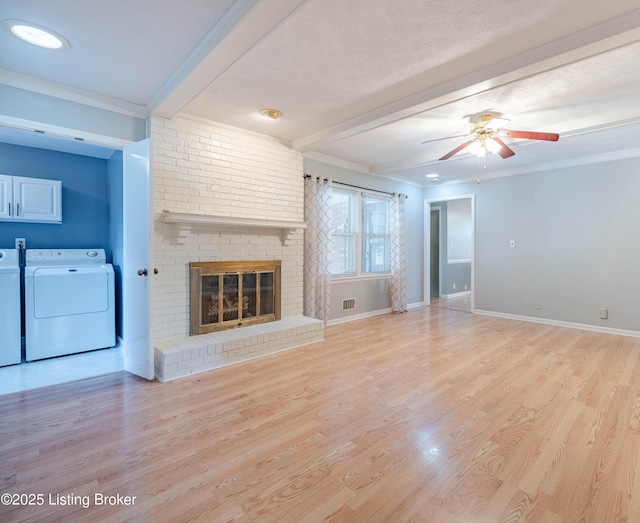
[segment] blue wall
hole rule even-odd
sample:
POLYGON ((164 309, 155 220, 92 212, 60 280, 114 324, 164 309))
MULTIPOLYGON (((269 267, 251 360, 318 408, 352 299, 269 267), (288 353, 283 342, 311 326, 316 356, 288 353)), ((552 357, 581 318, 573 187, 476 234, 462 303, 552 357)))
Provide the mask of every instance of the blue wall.
POLYGON ((43 224, 0 222, 0 248, 14 248, 14 240, 17 236, 26 238, 27 248, 104 248, 107 252, 107 258, 111 259, 109 220, 110 211, 107 172, 107 160, 47 150, 0 143, 0 174, 38 178, 62 180, 62 224, 43 224))

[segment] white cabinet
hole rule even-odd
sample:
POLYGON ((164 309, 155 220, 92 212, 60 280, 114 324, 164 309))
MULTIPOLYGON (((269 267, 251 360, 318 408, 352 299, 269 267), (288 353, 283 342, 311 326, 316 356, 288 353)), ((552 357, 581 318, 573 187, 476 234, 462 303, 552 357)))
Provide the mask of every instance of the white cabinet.
POLYGON ((13 177, 4 175, 0 175, 0 220, 7 220, 12 219, 12 215, 13 187, 13 177))
POLYGON ((61 195, 62 189, 60 181, 4 175, 0 175, 0 220, 7 221, 48 223, 62 223, 62 206, 61 195))

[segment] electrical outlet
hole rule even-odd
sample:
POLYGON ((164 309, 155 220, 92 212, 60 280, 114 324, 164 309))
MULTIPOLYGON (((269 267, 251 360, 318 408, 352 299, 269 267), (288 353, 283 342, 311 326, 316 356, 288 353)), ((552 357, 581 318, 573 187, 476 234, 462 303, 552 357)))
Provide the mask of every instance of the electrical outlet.
POLYGON ((15 249, 26 249, 26 239, 24 238, 15 238, 15 249))
POLYGON ((540 302, 539 300, 535 302, 535 308, 538 310, 542 309, 541 308, 541 300, 540 302))
POLYGON ((456 284, 454 282, 453 284, 453 290, 457 289, 456 288, 456 284))
POLYGON ((602 319, 608 319, 608 309, 606 308, 600 308, 599 311, 599 318, 602 319))

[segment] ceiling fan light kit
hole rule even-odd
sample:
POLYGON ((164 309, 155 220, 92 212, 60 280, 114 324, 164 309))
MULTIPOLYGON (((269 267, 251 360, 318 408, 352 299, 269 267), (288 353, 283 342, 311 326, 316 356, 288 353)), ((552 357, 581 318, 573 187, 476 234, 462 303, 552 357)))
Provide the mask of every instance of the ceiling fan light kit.
MULTIPOLYGON (((469 152, 479 157, 484 157, 488 151, 494 154, 498 154, 505 159, 515 155, 515 152, 499 137, 505 137, 546 141, 557 141, 560 135, 556 133, 525 131, 502 130, 502 126, 510 120, 498 117, 488 114, 480 115, 477 122, 472 126, 470 135, 463 135, 471 138, 443 156, 439 160, 447 160, 467 147, 469 152), (490 127, 494 123, 498 125, 490 127)), ((430 140, 422 143, 441 140, 442 139, 430 140)))

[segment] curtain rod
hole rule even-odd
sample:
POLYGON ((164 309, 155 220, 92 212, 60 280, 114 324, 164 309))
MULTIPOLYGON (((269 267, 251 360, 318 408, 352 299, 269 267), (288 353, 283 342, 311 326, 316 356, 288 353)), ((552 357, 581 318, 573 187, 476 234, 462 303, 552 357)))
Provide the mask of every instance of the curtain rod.
MULTIPOLYGON (((395 195, 399 193, 385 191, 381 190, 373 189, 337 181, 333 181, 333 183, 358 189, 385 194, 392 196, 397 196, 395 195)), ((306 173, 302 176, 305 178, 310 178, 314 175, 306 174, 306 173)), ((329 179, 325 178, 322 180, 326 183, 329 179)), ((408 198, 408 195, 403 195, 407 198, 408 198)), ((315 178, 320 179, 320 176, 315 178)))

